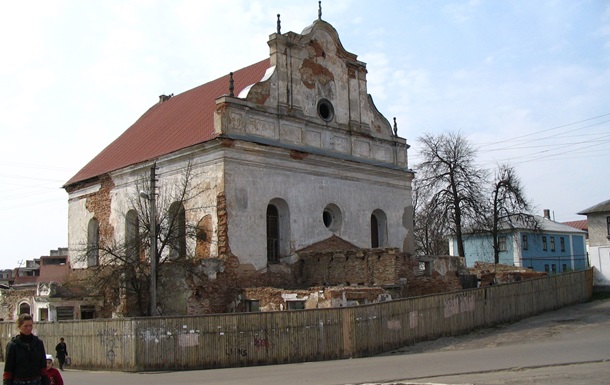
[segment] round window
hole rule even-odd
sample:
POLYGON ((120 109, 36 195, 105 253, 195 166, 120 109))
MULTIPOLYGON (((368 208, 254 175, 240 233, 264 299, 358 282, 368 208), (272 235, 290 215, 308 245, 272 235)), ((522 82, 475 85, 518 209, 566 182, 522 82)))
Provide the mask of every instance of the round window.
POLYGON ((334 109, 331 103, 326 99, 321 99, 318 103, 317 108, 318 114, 323 120, 328 122, 332 120, 334 117, 334 109))
POLYGON ((334 232, 339 230, 342 222, 342 216, 339 207, 334 204, 329 204, 324 208, 322 215, 322 219, 325 226, 329 230, 334 232))

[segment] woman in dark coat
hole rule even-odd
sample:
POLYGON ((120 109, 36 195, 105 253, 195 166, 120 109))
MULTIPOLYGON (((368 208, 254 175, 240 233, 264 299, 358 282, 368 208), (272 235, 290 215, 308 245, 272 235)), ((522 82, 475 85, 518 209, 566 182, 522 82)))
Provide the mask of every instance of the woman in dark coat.
POLYGON ((27 314, 21 314, 17 321, 17 326, 19 330, 19 334, 13 337, 7 345, 6 352, 6 358, 3 379, 3 385, 50 385, 50 380, 47 373, 46 364, 46 355, 43 341, 32 333, 33 325, 33 319, 31 315, 27 314))

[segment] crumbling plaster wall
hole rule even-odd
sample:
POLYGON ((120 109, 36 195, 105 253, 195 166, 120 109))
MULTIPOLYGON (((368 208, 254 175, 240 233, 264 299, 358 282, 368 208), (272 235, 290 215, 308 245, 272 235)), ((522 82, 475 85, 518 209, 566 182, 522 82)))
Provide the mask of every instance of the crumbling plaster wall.
MULTIPOLYGON (((87 229, 90 219, 97 218, 100 226, 100 243, 105 242, 109 244, 115 241, 119 246, 125 239, 126 223, 125 216, 130 209, 137 209, 135 202, 138 198, 139 189, 148 192, 150 169, 150 163, 127 168, 101 177, 99 181, 78 187, 69 192, 69 202, 68 231, 70 259, 73 268, 86 268, 85 252, 87 241, 87 229)), ((213 257, 217 255, 217 232, 211 229, 217 228, 216 217, 216 201, 223 188, 222 165, 215 156, 201 152, 189 152, 181 156, 173 155, 157 162, 157 212, 164 216, 177 195, 188 164, 192 161, 192 169, 189 192, 192 198, 184 202, 186 221, 191 226, 195 226, 205 217, 208 237, 205 257, 213 257)), ((195 255, 196 239, 187 239, 188 255, 195 255)))
POLYGON ((236 98, 226 97, 218 98, 215 119, 215 131, 236 140, 227 143, 226 178, 229 236, 232 251, 243 264, 250 264, 257 270, 266 269, 265 214, 267 205, 274 200, 283 202, 287 208, 283 214, 289 219, 281 250, 282 257, 290 257, 295 250, 327 238, 333 233, 362 248, 371 247, 370 222, 372 211, 381 210, 388 217, 381 246, 399 248, 408 252, 413 251, 411 182, 414 174, 407 169, 406 141, 394 135, 388 121, 375 108, 366 90, 366 65, 344 49, 334 28, 320 19, 300 33, 272 34, 269 42, 272 67, 261 81, 248 88, 236 98), (322 221, 322 213, 328 204, 337 205, 341 212, 341 225, 329 230, 322 221), (331 103, 334 113, 325 121, 317 106, 324 99, 331 103))
MULTIPOLYGON (((358 61, 355 55, 345 51, 333 27, 322 21, 317 21, 301 35, 290 33, 282 35, 273 34, 269 42, 272 68, 270 73, 260 82, 242 92, 239 97, 245 99, 241 104, 255 107, 255 111, 229 109, 225 106, 217 110, 216 131, 226 133, 236 131, 281 141, 287 144, 299 144, 375 161, 389 163, 408 169, 406 140, 395 136, 387 119, 377 111, 366 88, 366 64, 358 61), (318 105, 323 98, 332 103, 333 115, 325 121, 320 115, 318 105), (261 115, 261 111, 267 112, 268 116, 261 115), (276 115, 280 110, 280 120, 276 115)), ((229 98, 220 101, 230 100, 232 104, 239 102, 229 98)))
POLYGON ((382 246, 402 249, 409 230, 407 224, 403 225, 403 213, 411 204, 410 183, 401 172, 312 155, 299 159, 292 159, 289 150, 273 150, 263 146, 239 144, 232 148, 231 160, 227 160, 225 177, 228 213, 228 228, 232 251, 239 259, 242 264, 250 264, 258 271, 267 267, 266 246, 266 211, 269 204, 278 199, 285 203, 286 211, 280 214, 290 218, 281 224, 286 231, 281 242, 288 245, 281 255, 288 258, 297 250, 325 239, 334 234, 361 248, 371 247, 371 215, 376 210, 384 211, 387 219, 382 246), (327 228, 323 221, 323 211, 330 203, 340 208, 340 216, 336 218, 339 224, 336 228, 327 228))
POLYGON ((37 308, 35 302, 36 288, 31 289, 15 290, 0 289, 0 318, 6 321, 16 320, 19 314, 19 307, 21 303, 25 302, 30 305, 30 313, 36 317, 37 313, 37 308))

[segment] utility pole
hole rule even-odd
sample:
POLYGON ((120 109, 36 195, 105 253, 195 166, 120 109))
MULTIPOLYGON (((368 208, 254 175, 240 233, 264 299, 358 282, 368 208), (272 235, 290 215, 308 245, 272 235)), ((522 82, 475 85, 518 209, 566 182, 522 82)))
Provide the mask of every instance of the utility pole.
POLYGON ((150 315, 155 316, 157 312, 156 310, 157 296, 157 249, 156 228, 157 224, 156 217, 156 161, 151 168, 150 193, 149 199, 150 203, 150 255, 151 267, 150 290, 150 315))

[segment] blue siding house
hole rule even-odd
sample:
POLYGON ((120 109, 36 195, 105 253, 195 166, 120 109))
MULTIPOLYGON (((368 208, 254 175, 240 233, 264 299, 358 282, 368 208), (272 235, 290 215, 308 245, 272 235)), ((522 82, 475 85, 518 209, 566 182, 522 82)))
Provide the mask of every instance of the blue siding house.
MULTIPOLYGON (((535 216, 541 230, 537 231, 524 228, 504 226, 498 235, 499 249, 499 263, 502 264, 530 268, 538 272, 546 272, 551 274, 584 269, 588 267, 585 239, 586 232, 551 220, 545 217, 535 216)), ((471 267, 478 261, 494 263, 493 241, 490 234, 465 234, 464 239, 464 247, 467 267, 471 267)), ((455 238, 451 237, 449 241, 450 255, 457 255, 457 243, 455 238)))

